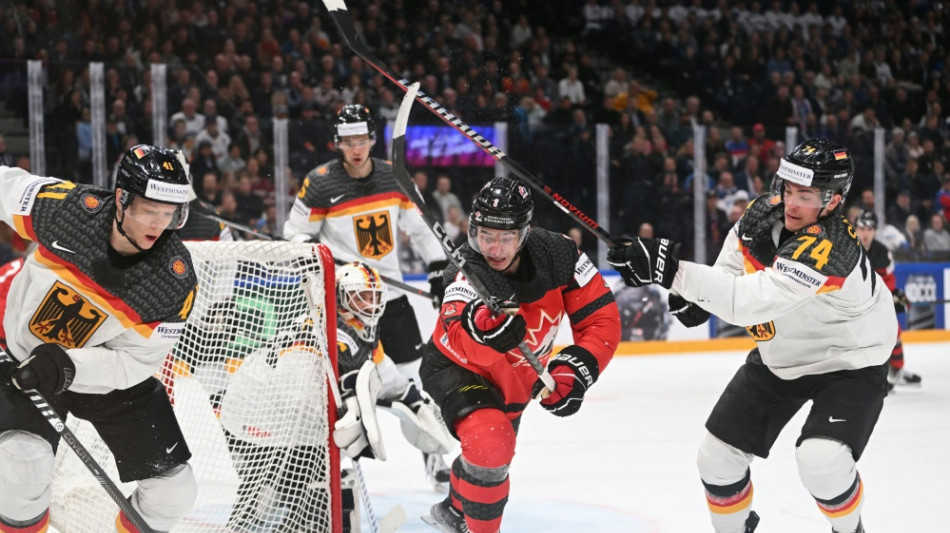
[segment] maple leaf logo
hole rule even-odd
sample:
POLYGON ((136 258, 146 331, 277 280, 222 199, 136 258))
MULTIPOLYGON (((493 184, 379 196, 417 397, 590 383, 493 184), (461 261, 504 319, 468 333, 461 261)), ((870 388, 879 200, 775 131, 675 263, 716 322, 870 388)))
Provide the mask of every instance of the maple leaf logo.
MULTIPOLYGON (((543 365, 547 363, 546 358, 549 357, 554 344, 554 340, 557 334, 561 313, 553 317, 544 310, 541 310, 539 319, 536 327, 528 327, 525 339, 527 345, 541 361, 543 365), (544 336, 539 338, 539 334, 544 336)), ((529 365, 517 349, 510 352, 517 357, 518 361, 514 362, 513 366, 529 365)))

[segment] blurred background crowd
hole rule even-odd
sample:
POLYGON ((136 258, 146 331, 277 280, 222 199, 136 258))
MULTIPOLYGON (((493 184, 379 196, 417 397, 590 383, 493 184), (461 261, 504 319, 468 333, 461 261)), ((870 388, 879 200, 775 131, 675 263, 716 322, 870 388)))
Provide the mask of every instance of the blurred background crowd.
MULTIPOLYGON (((950 170, 950 67, 947 47, 950 3, 915 0, 815 2, 811 1, 607 0, 563 1, 493 0, 347 0, 348 7, 362 35, 380 59, 472 126, 508 123, 508 154, 587 214, 596 210, 594 125, 609 125, 610 219, 600 221, 613 235, 654 233, 693 244, 694 125, 705 125, 707 261, 714 261, 726 232, 750 200, 766 191, 786 149, 786 127, 797 127, 799 139, 818 136, 842 141, 851 148, 858 168, 849 199, 852 210, 873 209, 873 131, 885 128, 886 217, 878 234, 901 260, 950 259, 950 170)), ((113 165, 130 145, 153 142, 150 63, 167 64, 168 146, 183 150, 190 159, 196 193, 228 219, 273 232, 275 199, 271 124, 274 117, 289 119, 290 173, 298 181, 315 166, 333 158, 333 117, 344 103, 366 104, 382 124, 394 119, 402 92, 346 48, 322 3, 297 0, 9 0, 0 4, 0 164, 29 167, 26 113, 27 59, 44 62, 47 175, 92 183, 89 62, 104 62, 106 81, 106 140, 108 165, 113 165)), ((414 165, 414 179, 454 235, 464 239, 471 196, 490 176, 491 169, 460 164, 414 165)), ((572 235, 587 252, 595 240, 554 209, 544 205, 536 217, 543 226, 572 235)), ((6 227, 0 233, 0 257, 23 251, 6 227)), ((437 117, 416 105, 411 124, 441 124, 437 117)), ((422 266, 409 255, 403 259, 407 272, 422 266)), ((387 158, 384 142, 377 142, 373 155, 387 158)))

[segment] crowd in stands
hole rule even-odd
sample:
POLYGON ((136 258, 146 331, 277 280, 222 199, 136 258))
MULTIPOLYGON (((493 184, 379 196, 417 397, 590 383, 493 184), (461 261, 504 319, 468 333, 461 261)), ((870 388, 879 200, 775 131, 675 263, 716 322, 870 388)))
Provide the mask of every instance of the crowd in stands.
MULTIPOLYGON (((886 230, 889 244, 905 258, 950 257, 950 171, 950 67, 947 49, 950 9, 946 2, 886 0, 871 2, 585 0, 581 2, 478 1, 474 0, 413 2, 348 0, 348 6, 361 34, 386 65, 412 80, 468 124, 509 123, 509 155, 588 214, 597 210, 595 124, 610 126, 610 220, 600 221, 613 235, 634 234, 644 227, 693 246, 694 125, 706 125, 705 158, 707 260, 712 262, 725 234, 750 200, 767 190, 786 146, 786 127, 798 128, 799 140, 818 135, 848 144, 858 168, 849 200, 858 207, 873 208, 873 130, 885 128, 886 230)), ((347 49, 321 3, 296 0, 86 2, 13 0, 0 6, 2 80, 0 89, 9 109, 25 109, 26 59, 41 59, 46 67, 47 173, 92 182, 89 61, 105 63, 107 112, 106 143, 110 165, 132 144, 153 142, 150 63, 167 64, 168 144, 189 154, 197 194, 236 221, 272 232, 274 198, 271 118, 290 118, 290 174, 298 180, 317 164, 334 158, 332 118, 343 103, 365 103, 383 122, 394 119, 402 92, 347 49)), ((464 240, 466 209, 473 193, 489 177, 482 168, 414 168, 448 227, 464 240)), ((553 209, 538 209, 542 225, 568 233, 575 224, 553 209)), ((410 122, 439 124, 439 119, 417 105, 410 122)), ((595 239, 586 233, 578 240, 589 252, 595 239)), ((373 155, 385 157, 385 142, 377 142, 373 155)))

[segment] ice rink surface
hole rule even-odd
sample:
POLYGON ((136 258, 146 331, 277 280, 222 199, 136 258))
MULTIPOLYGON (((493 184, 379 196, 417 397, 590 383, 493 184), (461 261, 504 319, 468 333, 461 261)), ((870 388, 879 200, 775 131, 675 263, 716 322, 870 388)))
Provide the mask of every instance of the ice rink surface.
MULTIPOLYGON (((502 525, 502 532, 681 533, 711 532, 704 495, 695 464, 696 449, 704 433, 703 422, 728 381, 745 358, 745 352, 717 352, 701 354, 616 357, 589 393, 581 410, 572 417, 559 419, 533 404, 524 415, 516 455, 511 470, 511 495, 502 525)), ((905 344, 907 368, 923 375, 922 387, 901 387, 887 399, 879 423, 858 466, 866 487, 864 523, 869 533, 950 532, 950 353, 950 344, 905 344)), ((798 478, 793 447, 809 403, 783 431, 768 460, 756 459, 751 466, 755 494, 753 507, 762 518, 757 533, 827 533, 831 528, 798 478)), ((421 455, 402 440, 395 418, 384 413, 380 415, 389 460, 383 463, 364 460, 364 469, 377 516, 400 503, 409 518, 399 532, 434 532, 417 517, 442 497, 425 483, 421 455)))

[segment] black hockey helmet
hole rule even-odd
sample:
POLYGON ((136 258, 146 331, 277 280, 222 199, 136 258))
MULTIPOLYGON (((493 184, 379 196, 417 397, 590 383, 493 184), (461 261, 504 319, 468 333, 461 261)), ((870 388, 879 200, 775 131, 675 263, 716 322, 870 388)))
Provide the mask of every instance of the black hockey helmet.
POLYGON ((482 187, 473 201, 469 224, 469 242, 473 249, 483 254, 477 239, 478 228, 487 228, 499 230, 518 230, 518 250, 523 246, 533 214, 533 202, 529 188, 521 182, 515 179, 504 177, 496 177, 482 187))
POLYGON ((168 229, 178 229, 184 225, 188 214, 189 195, 191 187, 186 170, 174 151, 166 148, 138 144, 127 151, 120 162, 116 178, 116 188, 121 190, 120 204, 125 211, 137 196, 152 201, 178 206, 168 229))
POLYGON ((358 135, 369 135, 371 141, 375 141, 375 134, 376 124, 375 119, 370 111, 367 107, 357 104, 347 104, 342 107, 336 116, 334 127, 334 141, 338 146, 343 137, 358 135))
POLYGON ((824 139, 815 138, 804 141, 781 159, 779 168, 772 181, 771 192, 773 196, 783 194, 785 180, 804 186, 819 188, 822 192, 822 207, 827 206, 836 192, 846 197, 851 185, 854 173, 854 161, 847 147, 840 143, 824 139))
POLYGON ((855 222, 855 227, 867 227, 877 229, 878 224, 878 220, 877 216, 873 211, 869 210, 865 210, 860 213, 855 222))

